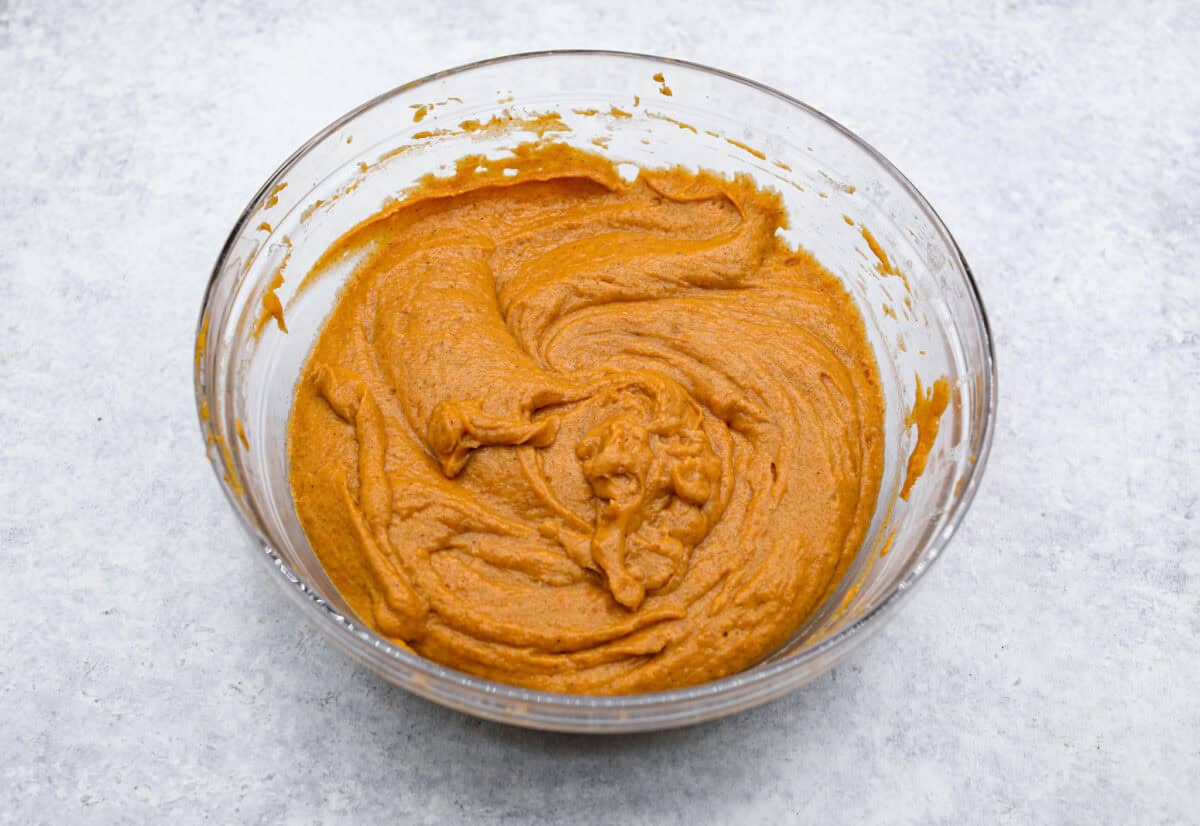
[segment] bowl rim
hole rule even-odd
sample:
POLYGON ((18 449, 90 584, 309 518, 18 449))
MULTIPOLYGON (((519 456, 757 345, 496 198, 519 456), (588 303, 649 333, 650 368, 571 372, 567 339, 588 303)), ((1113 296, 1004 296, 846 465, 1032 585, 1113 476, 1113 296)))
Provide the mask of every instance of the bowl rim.
MULTIPOLYGON (((529 689, 470 675, 398 647, 352 618, 341 615, 288 566, 246 514, 227 481, 217 459, 209 459, 224 494, 251 538, 262 547, 259 556, 277 571, 277 581, 324 633, 355 659, 409 691, 440 704, 492 720, 531 728, 583 732, 643 731, 692 724, 761 704, 797 687, 825 672, 807 673, 804 666, 837 648, 846 653, 883 625, 882 620, 898 608, 945 550, 975 498, 991 451, 998 403, 996 362, 991 328, 972 270, 942 219, 911 181, 877 149, 840 123, 805 102, 747 77, 692 61, 619 50, 591 49, 555 49, 514 53, 467 63, 420 77, 384 92, 345 113, 303 143, 267 179, 244 208, 216 258, 203 298, 194 338, 200 339, 221 272, 236 242, 252 219, 257 206, 308 152, 363 113, 399 95, 441 79, 504 63, 559 57, 612 58, 685 68, 716 76, 778 99, 834 129, 861 149, 893 179, 917 207, 952 254, 965 282, 984 347, 981 437, 974 463, 967 469, 961 491, 948 510, 943 528, 930 538, 916 565, 874 606, 849 625, 783 661, 768 663, 713 681, 677 689, 621 695, 584 695, 529 689), (397 675, 392 671, 398 664, 412 670, 411 675, 397 675)), ((207 438, 209 427, 200 409, 205 395, 203 358, 194 367, 194 390, 202 438, 207 438)))

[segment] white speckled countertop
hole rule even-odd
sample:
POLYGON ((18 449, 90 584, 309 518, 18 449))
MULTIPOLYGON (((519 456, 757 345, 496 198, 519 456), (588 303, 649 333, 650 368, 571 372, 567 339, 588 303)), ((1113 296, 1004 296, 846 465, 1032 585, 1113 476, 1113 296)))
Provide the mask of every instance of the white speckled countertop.
POLYGON ((1200 29, 1200 8, 1193 2, 743 3, 468 4, 208 2, 75 5, 0 0, 0 717, 0 821, 19 823, 670 823, 1180 823, 1200 819, 1200 29), (192 332, 210 267, 241 206, 282 159, 329 120, 388 87, 435 70, 495 54, 555 47, 612 47, 693 59, 756 78, 804 99, 859 132, 903 169, 942 214, 972 263, 995 329, 1002 402, 993 456, 980 494, 959 535, 906 610, 841 668, 785 699, 733 718, 673 733, 604 739, 538 734, 480 722, 412 697, 366 672, 318 638, 253 556, 204 459, 191 394, 192 332))

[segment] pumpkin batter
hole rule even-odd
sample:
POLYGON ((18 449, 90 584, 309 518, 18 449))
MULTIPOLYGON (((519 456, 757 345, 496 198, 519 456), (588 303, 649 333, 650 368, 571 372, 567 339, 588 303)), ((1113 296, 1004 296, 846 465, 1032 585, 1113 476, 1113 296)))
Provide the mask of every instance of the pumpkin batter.
POLYGON ((553 691, 602 694, 657 690, 696 684, 739 671, 781 646, 834 588, 865 538, 879 491, 883 459, 883 402, 876 365, 859 313, 839 281, 807 253, 789 248, 775 232, 787 224, 781 201, 746 178, 725 179, 706 172, 643 169, 633 182, 598 155, 553 143, 520 146, 506 159, 464 158, 449 178, 428 177, 408 196, 352 230, 327 253, 317 269, 356 255, 356 266, 310 355, 297 388, 289 429, 290 483, 302 526, 330 578, 353 609, 381 634, 432 660, 499 681, 553 691))

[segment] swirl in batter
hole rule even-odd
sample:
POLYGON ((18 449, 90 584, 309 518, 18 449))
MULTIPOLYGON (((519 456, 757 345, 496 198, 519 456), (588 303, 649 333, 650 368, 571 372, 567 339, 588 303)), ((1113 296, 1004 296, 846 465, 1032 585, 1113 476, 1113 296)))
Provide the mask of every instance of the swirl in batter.
POLYGON ((357 227, 326 253, 325 262, 357 256, 358 263, 313 348, 297 388, 289 429, 290 482, 299 518, 328 575, 352 608, 381 634, 430 659, 494 680, 547 690, 600 694, 655 690, 696 684, 739 671, 781 646, 834 588, 865 538, 879 491, 883 458, 883 405, 876 365, 858 310, 840 282, 806 252, 789 248, 776 232, 787 224, 779 196, 743 178, 728 179, 704 172, 644 169, 630 182, 600 156, 554 143, 522 146, 505 159, 465 158, 450 178, 428 178, 407 197, 357 227))

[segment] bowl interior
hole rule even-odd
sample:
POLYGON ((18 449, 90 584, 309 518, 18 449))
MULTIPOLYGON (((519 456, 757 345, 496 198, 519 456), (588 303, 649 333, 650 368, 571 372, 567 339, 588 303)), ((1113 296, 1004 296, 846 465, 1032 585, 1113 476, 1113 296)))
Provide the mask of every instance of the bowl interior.
POLYGON ((797 686, 826 670, 863 638, 939 553, 971 499, 989 442, 995 380, 986 323, 965 263, 941 222, 908 182, 874 151, 821 114, 757 85, 692 64, 613 53, 545 53, 486 62, 411 83, 357 109, 311 140, 267 182, 241 218, 219 259, 204 307, 197 345, 197 399, 212 460, 232 501, 308 613, 345 648, 394 682, 444 703, 508 722, 578 731, 663 727, 727 713, 797 686), (871 532, 839 589, 787 644, 749 672, 692 689, 631 697, 603 698, 541 694, 468 677, 392 647, 354 619, 321 568, 296 518, 287 479, 286 427, 295 382, 316 335, 354 265, 350 261, 301 286, 313 263, 334 240, 428 173, 447 173, 467 154, 501 154, 520 142, 539 139, 562 141, 638 167, 687 166, 750 176, 780 192, 790 214, 787 240, 808 250, 843 280, 861 310, 879 365, 886 403, 886 467, 871 532), (952 396, 926 469, 907 501, 898 497, 917 431, 906 422, 919 390, 941 377, 948 380, 952 396), (259 329, 264 295, 280 275, 287 334, 272 321, 259 329))

